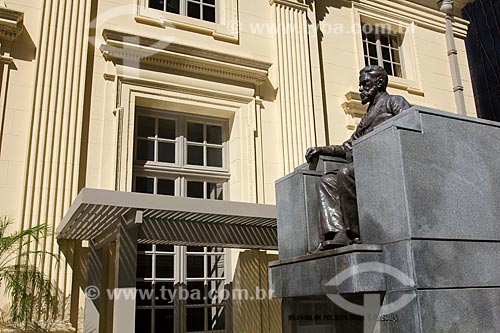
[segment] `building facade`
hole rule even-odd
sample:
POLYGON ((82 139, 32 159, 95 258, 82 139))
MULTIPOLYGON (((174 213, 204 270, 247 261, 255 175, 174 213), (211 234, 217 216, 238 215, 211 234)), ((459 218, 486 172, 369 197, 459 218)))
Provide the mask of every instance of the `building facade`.
MULTIPOLYGON (((348 138, 365 111, 358 92, 358 71, 369 63, 384 66, 390 75, 389 93, 402 95, 412 104, 458 113, 458 104, 470 117, 476 114, 465 49, 468 22, 458 16, 465 2, 455 1, 453 22, 447 27, 447 19, 435 1, 343 0, 303 1, 281 0, 92 0, 42 1, 8 0, 0 11, 0 30, 2 70, 0 105, 0 214, 13 217, 18 229, 45 223, 55 231, 82 188, 264 204, 274 204, 274 182, 303 163, 306 147, 338 143, 348 138)), ((276 258, 276 253, 203 246, 137 244, 137 288, 172 288, 179 283, 193 289, 219 289, 229 285, 250 289, 267 288, 267 262, 276 258)), ((201 303, 156 302, 136 303, 137 332, 197 332, 220 331, 273 332, 281 330, 278 301, 206 301, 201 303)), ((49 256, 40 261, 39 268, 61 287, 61 317, 81 331, 89 251, 88 241, 57 241, 54 234, 31 247, 47 250, 62 256, 58 266, 49 256)), ((112 318, 113 306, 106 303, 100 315, 112 318)), ((116 253, 112 243, 105 251, 111 264, 116 253)), ((100 329, 112 331, 112 319, 100 329)))

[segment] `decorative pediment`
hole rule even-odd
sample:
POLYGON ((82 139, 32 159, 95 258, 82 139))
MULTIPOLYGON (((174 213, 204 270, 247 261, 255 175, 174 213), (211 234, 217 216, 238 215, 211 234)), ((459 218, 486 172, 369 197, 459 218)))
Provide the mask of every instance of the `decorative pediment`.
POLYGON ((23 25, 24 13, 6 8, 0 6, 0 40, 14 41, 22 33, 23 29, 23 25))
POLYGON ((125 66, 129 61, 131 66, 144 64, 161 67, 167 69, 228 79, 241 82, 247 82, 259 85, 264 83, 268 76, 268 70, 272 64, 251 58, 177 43, 175 40, 169 41, 163 41, 141 36, 124 33, 112 30, 103 30, 103 36, 106 43, 101 45, 100 49, 107 61, 122 62, 125 66))

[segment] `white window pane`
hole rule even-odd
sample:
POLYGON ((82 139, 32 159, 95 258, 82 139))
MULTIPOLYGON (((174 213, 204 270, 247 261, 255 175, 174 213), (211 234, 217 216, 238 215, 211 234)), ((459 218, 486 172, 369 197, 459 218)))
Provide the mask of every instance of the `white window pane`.
POLYGON ((204 184, 205 183, 201 182, 188 181, 187 186, 187 197, 196 198, 204 198, 204 184))
POLYGON ((202 166, 204 165, 203 158, 204 160, 203 151, 203 147, 201 146, 196 146, 188 145, 187 158, 187 164, 194 165, 198 165, 202 166))
POLYGON ((137 135, 140 137, 154 137, 155 135, 155 119, 153 118, 140 116, 139 118, 138 116, 138 128, 137 135))
POLYGON ((136 177, 136 181, 135 192, 144 193, 148 193, 153 194, 154 192, 154 179, 152 178, 140 177, 136 177))
POLYGON ((197 142, 202 143, 204 140, 203 128, 203 124, 195 123, 188 122, 187 129, 187 140, 191 142, 197 142))
POLYGON ((223 166, 222 157, 222 148, 212 148, 208 147, 207 150, 207 166, 221 167, 223 166))
POLYGON ((161 162, 171 163, 175 163, 175 143, 158 142, 158 161, 161 162))
POLYGON ((143 161, 154 161, 154 141, 153 141, 138 139, 137 141, 136 156, 136 160, 143 161))
POLYGON ((176 137, 176 122, 173 120, 163 119, 159 119, 158 137, 160 138, 167 139, 175 139, 176 137))
POLYGON ((164 179, 158 179, 157 182, 157 194, 161 195, 165 195, 174 196, 175 194, 175 182, 174 180, 164 179))

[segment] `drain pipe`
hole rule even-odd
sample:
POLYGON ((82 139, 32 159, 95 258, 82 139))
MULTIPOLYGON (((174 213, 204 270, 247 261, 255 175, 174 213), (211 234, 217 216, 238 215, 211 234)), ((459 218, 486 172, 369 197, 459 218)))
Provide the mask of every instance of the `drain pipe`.
POLYGON ((454 0, 441 0, 437 2, 439 10, 446 15, 446 32, 445 32, 447 47, 447 52, 452 76, 453 90, 455 97, 455 102, 458 114, 466 115, 466 111, 464 93, 464 89, 461 78, 458 60, 458 54, 454 38, 453 27, 453 22, 454 0))

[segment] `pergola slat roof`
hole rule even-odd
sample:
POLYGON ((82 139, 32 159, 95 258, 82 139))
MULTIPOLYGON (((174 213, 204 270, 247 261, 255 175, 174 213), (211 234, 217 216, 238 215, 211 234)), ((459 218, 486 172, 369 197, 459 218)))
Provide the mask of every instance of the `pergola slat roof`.
POLYGON ((211 246, 264 249, 277 249, 276 211, 275 206, 248 203, 162 196, 128 192, 122 192, 94 189, 83 189, 73 203, 57 229, 57 238, 61 240, 88 240, 105 242, 112 241, 117 231, 118 224, 126 219, 128 214, 138 211, 142 212, 142 220, 139 224, 139 243, 211 246))

